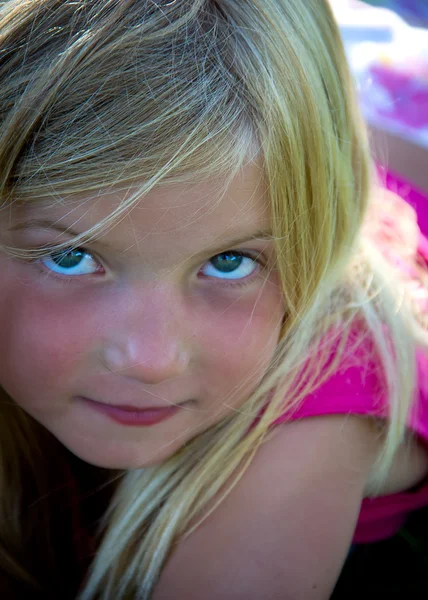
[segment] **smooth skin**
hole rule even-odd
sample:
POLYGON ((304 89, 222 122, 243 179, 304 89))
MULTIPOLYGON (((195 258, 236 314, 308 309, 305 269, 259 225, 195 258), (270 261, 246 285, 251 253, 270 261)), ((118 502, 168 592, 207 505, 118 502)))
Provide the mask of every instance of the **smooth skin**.
POLYGON ((262 447, 242 479, 225 500, 193 534, 179 544, 166 566, 152 600, 257 600, 325 600, 330 597, 348 552, 373 461, 377 451, 376 435, 369 421, 355 417, 330 416, 308 419, 279 426, 275 436, 262 447))
MULTIPOLYGON (((121 469, 139 468, 164 460, 192 438, 241 406, 264 375, 277 345, 284 309, 278 277, 274 267, 273 244, 269 236, 270 218, 261 168, 249 162, 236 177, 224 195, 224 177, 197 184, 164 185, 149 192, 116 226, 82 249, 86 254, 69 256, 73 268, 60 267, 53 256, 31 262, 0 255, 0 314, 3 320, 0 347, 0 386, 22 407, 77 456, 97 466, 121 469), (96 411, 82 397, 106 404, 133 406, 141 409, 180 406, 180 410, 169 419, 150 427, 125 426, 96 411), (242 255, 242 259, 218 258, 218 254, 233 251, 242 255)), ((83 233, 105 218, 131 191, 98 193, 94 198, 67 199, 53 206, 52 199, 22 206, 13 205, 0 221, 0 242, 29 249, 71 240, 70 230, 83 233)))

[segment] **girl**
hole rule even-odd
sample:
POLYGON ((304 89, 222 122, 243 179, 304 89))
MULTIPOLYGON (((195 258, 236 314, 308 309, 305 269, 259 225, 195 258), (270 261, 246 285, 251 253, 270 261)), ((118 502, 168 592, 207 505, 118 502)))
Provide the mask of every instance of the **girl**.
POLYGON ((427 476, 428 398, 424 385, 428 337, 424 328, 425 272, 418 228, 411 209, 402 204, 390 216, 386 197, 375 188, 364 126, 359 117, 339 34, 326 0, 81 0, 9 0, 1 5, 0 63, 1 281, 2 348, 0 556, 3 589, 7 598, 151 599, 322 599, 330 596, 352 541, 365 542, 392 535, 411 509, 428 503, 427 476))

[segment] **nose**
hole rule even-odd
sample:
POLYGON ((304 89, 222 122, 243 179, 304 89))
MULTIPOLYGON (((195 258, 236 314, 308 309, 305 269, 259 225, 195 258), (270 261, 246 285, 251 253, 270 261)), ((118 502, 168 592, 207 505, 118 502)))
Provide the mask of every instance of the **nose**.
POLYGON ((104 342, 102 350, 103 363, 108 369, 124 377, 130 377, 150 386, 183 374, 187 369, 189 362, 189 349, 183 333, 184 316, 177 299, 171 291, 156 286, 143 290, 139 289, 127 296, 126 302, 120 302, 115 311, 117 318, 110 324, 107 337, 104 342))

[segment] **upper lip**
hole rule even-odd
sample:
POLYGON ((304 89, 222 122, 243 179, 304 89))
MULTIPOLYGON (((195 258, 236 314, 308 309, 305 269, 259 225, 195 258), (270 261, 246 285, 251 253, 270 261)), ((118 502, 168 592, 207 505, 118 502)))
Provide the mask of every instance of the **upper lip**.
POLYGON ((92 402, 103 405, 108 406, 122 410, 130 412, 138 412, 143 411, 158 410, 172 408, 178 406, 183 403, 169 403, 165 405, 157 406, 140 406, 128 404, 120 404, 101 401, 90 398, 83 395, 83 398, 92 402))

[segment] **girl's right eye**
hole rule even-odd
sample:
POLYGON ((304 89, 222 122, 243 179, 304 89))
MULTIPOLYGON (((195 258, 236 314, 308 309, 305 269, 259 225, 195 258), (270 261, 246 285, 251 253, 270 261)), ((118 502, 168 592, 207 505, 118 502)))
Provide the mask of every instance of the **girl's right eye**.
POLYGON ((102 268, 99 262, 88 252, 82 248, 70 249, 66 248, 41 259, 40 261, 48 270, 60 275, 71 276, 76 276, 89 275, 99 273, 102 268))

